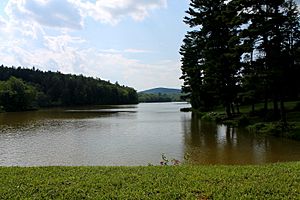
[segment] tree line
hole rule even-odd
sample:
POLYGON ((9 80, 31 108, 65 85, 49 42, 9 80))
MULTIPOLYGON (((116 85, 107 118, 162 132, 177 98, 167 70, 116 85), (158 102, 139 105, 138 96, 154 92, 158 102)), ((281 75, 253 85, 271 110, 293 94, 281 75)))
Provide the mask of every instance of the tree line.
POLYGON ((300 35, 299 12, 297 5, 294 0, 191 0, 184 22, 189 25, 190 29, 185 36, 180 50, 182 66, 182 74, 181 78, 184 82, 182 89, 187 95, 183 96, 190 101, 193 108, 205 111, 209 111, 220 105, 224 106, 228 118, 238 111, 241 104, 251 104, 254 112, 255 104, 264 102, 264 110, 268 110, 268 102, 272 102, 272 109, 274 120, 285 119, 284 101, 299 99, 300 93, 300 35))
POLYGON ((148 103, 165 102, 177 102, 182 101, 180 93, 171 93, 167 94, 165 93, 161 93, 155 94, 139 92, 138 95, 139 102, 148 103))
POLYGON ((121 86, 117 83, 113 84, 98 78, 87 77, 80 75, 63 74, 59 72, 46 72, 33 68, 32 69, 9 67, 2 66, 0 68, 0 109, 7 111, 15 111, 33 109, 39 107, 64 106, 96 105, 111 104, 134 104, 138 103, 138 96, 136 91, 132 88, 124 86, 121 86))

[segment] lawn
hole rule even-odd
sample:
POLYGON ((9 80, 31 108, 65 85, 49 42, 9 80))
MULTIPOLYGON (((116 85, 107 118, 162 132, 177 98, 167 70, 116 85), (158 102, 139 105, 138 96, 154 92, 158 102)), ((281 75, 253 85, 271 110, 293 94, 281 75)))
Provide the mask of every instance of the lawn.
MULTIPOLYGON (((253 132, 278 136, 291 138, 292 139, 300 140, 300 101, 296 101, 292 102, 285 102, 286 116, 288 124, 273 119, 273 114, 272 110, 265 111, 263 110, 264 104, 260 103, 255 106, 256 109, 254 113, 251 110, 251 106, 248 105, 240 107, 240 113, 232 116, 228 118, 221 107, 216 108, 213 112, 200 112, 196 110, 192 110, 196 113, 204 120, 214 121, 220 124, 228 125, 234 127, 245 127, 249 130, 253 132)), ((272 103, 269 102, 269 110, 271 107, 272 103)))
POLYGON ((300 199, 300 162, 283 163, 255 166, 191 166, 187 165, 179 166, 160 166, 138 167, 35 167, 31 168, 9 167, 0 167, 0 199, 300 199))

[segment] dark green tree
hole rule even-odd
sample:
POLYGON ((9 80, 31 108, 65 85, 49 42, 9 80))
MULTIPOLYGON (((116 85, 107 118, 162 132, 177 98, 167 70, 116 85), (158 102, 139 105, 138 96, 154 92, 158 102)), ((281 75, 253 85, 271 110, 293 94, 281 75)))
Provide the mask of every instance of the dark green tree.
POLYGON ((245 65, 244 72, 244 87, 254 91, 252 93, 258 101, 260 96, 264 96, 265 110, 269 109, 267 106, 270 98, 273 102, 273 115, 274 119, 281 119, 285 122, 285 116, 284 101, 289 94, 286 92, 291 85, 289 82, 291 77, 291 73, 294 66, 294 47, 299 39, 299 16, 297 7, 294 1, 290 0, 276 0, 272 1, 268 0, 262 1, 253 1, 241 0, 243 5, 242 16, 246 19, 249 26, 243 30, 242 34, 249 47, 247 51, 245 52, 250 59, 248 59, 248 65, 245 65), (280 110, 278 104, 280 101, 280 110), (256 84, 252 84, 254 80, 256 84))
POLYGON ((132 88, 109 83, 98 78, 87 77, 80 75, 63 74, 59 72, 45 72, 34 69, 28 69, 19 67, 17 68, 0 66, 0 81, 6 81, 13 76, 33 86, 37 89, 37 104, 42 107, 47 106, 66 106, 106 104, 133 104, 138 103, 137 91, 132 88))
POLYGON ((37 96, 37 89, 32 86, 26 83, 20 79, 14 78, 16 77, 11 77, 8 81, 4 81, 0 82, 0 104, 6 112, 7 111, 20 111, 32 109, 37 96))
POLYGON ((182 65, 182 79, 184 80, 183 91, 187 92, 193 107, 199 109, 210 109, 221 104, 225 107, 228 116, 235 112, 233 105, 241 103, 251 103, 254 112, 256 102, 265 101, 265 110, 268 111, 268 101, 273 100, 273 119, 286 121, 285 116, 284 101, 289 98, 297 98, 299 94, 299 77, 299 48, 300 43, 299 26, 299 10, 294 0, 234 0, 228 1, 216 0, 191 0, 190 7, 184 20, 192 30, 187 33, 180 50, 182 65))
POLYGON ((210 102, 214 104, 218 102, 225 106, 227 115, 231 117, 232 111, 232 106, 235 101, 238 91, 237 87, 239 80, 240 59, 241 53, 239 46, 238 23, 237 12, 234 8, 232 3, 220 0, 215 1, 211 0, 207 1, 203 0, 192 0, 185 21, 191 28, 196 30, 191 34, 187 35, 185 39, 184 44, 181 49, 182 59, 183 79, 190 81, 194 80, 196 84, 187 84, 191 91, 193 98, 199 101, 202 99, 207 99, 206 102, 210 102), (193 61, 189 60, 192 56, 194 50, 194 56, 193 61), (196 46, 191 48, 191 43, 196 46), (191 85, 195 85, 193 91, 191 85), (189 70, 192 75, 187 74, 189 70), (186 51, 190 49, 191 52, 186 51), (197 71, 192 71, 193 69, 197 71))

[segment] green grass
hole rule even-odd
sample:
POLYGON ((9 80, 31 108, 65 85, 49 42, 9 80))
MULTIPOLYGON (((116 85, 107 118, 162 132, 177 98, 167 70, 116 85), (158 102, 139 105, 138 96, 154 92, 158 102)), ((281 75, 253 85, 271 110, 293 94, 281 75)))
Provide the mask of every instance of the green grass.
POLYGON ((254 166, 170 166, 162 167, 158 166, 142 167, 42 167, 34 168, 4 167, 0 168, 0 199, 300 199, 300 162, 254 166))
POLYGON ((247 127, 250 131, 262 134, 266 134, 289 138, 293 139, 300 140, 300 101, 295 101, 291 102, 285 102, 285 106, 288 125, 279 121, 274 121, 273 117, 272 106, 273 104, 269 102, 268 108, 272 110, 265 112, 264 110, 263 115, 261 112, 264 107, 264 103, 255 104, 255 113, 252 113, 252 107, 248 105, 240 107, 240 114, 236 114, 229 118, 226 115, 221 107, 216 108, 213 112, 200 112, 196 110, 192 111, 199 114, 198 115, 201 119, 209 121, 213 121, 233 127, 247 127))

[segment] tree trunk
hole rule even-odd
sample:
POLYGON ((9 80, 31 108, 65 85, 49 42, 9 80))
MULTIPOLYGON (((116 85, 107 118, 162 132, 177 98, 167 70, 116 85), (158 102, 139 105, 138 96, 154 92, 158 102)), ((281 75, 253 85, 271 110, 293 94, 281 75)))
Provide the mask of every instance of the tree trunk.
POLYGON ((280 118, 280 114, 278 104, 278 98, 275 96, 273 100, 273 104, 274 118, 275 120, 279 120, 280 118))
POLYGON ((236 103, 237 114, 241 114, 240 113, 239 103, 236 103))
POLYGON ((267 111, 268 109, 268 99, 269 98, 265 97, 264 104, 264 110, 267 111))
POLYGON ((231 110, 232 114, 235 114, 235 111, 234 104, 230 104, 231 106, 231 110))
POLYGON ((226 111, 225 109, 227 117, 231 117, 232 113, 231 115, 231 104, 229 103, 227 104, 226 105, 226 109, 225 107, 226 111))
POLYGON ((286 111, 285 109, 284 102, 283 98, 280 99, 280 104, 281 116, 281 120, 286 126, 287 122, 286 111))

